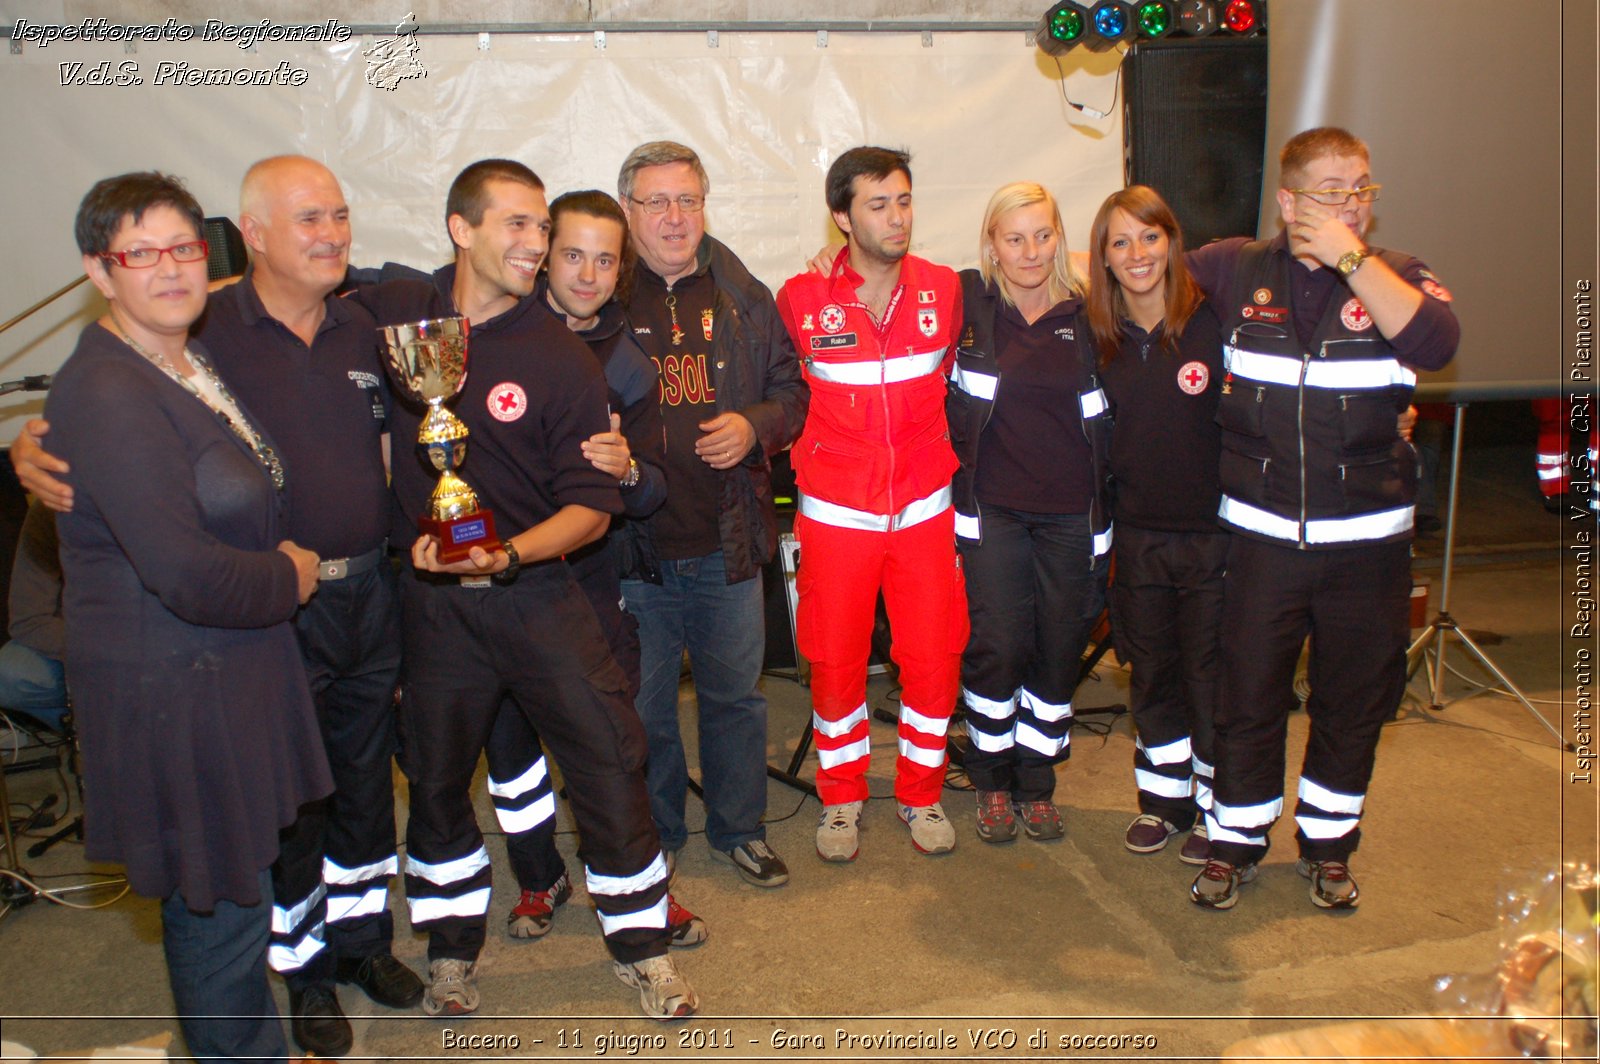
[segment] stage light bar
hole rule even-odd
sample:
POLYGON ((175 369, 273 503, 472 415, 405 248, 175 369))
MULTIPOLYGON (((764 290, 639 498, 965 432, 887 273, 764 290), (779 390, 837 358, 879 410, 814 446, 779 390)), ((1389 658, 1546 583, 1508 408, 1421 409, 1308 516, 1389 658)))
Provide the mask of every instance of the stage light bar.
POLYGON ((1035 34, 1035 38, 1040 48, 1048 54, 1058 56, 1065 54, 1082 42, 1089 28, 1089 11, 1082 4, 1066 0, 1062 0, 1046 11, 1035 34))
POLYGON ((1090 11, 1089 30, 1084 44, 1093 52, 1104 52, 1125 41, 1132 39, 1135 33, 1133 8, 1124 0, 1099 0, 1090 11))
POLYGON ((1267 32, 1267 0, 1079 0, 1060 0, 1044 12, 1034 36, 1045 53, 1060 57, 1081 44, 1093 52, 1104 52, 1126 42, 1131 45, 1166 38, 1202 38, 1219 33, 1240 37, 1263 35, 1267 32))

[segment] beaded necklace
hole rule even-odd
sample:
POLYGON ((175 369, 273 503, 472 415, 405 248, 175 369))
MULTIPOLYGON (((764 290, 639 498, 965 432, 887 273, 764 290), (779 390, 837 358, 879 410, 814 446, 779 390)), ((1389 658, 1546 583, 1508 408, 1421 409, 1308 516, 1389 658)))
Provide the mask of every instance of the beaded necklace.
POLYGON ((126 344, 225 420, 234 433, 245 443, 266 471, 276 490, 281 491, 285 488, 285 474, 281 461, 256 428, 246 420, 236 400, 206 359, 185 346, 183 354, 206 378, 210 385, 223 400, 221 406, 204 393, 163 354, 149 350, 139 343, 118 323, 116 333, 126 344))

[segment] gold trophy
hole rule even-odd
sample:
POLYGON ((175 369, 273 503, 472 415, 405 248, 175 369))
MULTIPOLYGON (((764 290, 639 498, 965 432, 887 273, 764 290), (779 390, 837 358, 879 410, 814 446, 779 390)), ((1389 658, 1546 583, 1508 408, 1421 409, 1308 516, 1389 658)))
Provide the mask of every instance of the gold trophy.
POLYGON ((443 565, 466 559, 474 545, 491 552, 500 548, 491 511, 480 509, 475 491, 455 473, 465 460, 469 431, 466 425, 443 405, 461 391, 466 379, 469 324, 464 316, 426 320, 383 328, 389 374, 399 392, 430 407, 420 427, 418 444, 440 476, 430 498, 428 514, 419 520, 419 530, 439 541, 438 558, 443 565))

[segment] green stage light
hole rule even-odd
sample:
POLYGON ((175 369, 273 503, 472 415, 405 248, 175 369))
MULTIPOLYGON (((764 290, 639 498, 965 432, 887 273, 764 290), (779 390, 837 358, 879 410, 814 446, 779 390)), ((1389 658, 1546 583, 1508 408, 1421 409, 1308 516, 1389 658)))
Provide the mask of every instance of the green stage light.
POLYGON ((1177 20, 1175 7, 1171 0, 1144 0, 1135 7, 1135 19, 1138 35, 1141 39, 1157 39, 1168 35, 1176 28, 1177 20))
POLYGON ((1089 12, 1082 4, 1066 0, 1062 0, 1048 9, 1042 17, 1035 35, 1038 46, 1048 54, 1056 56, 1064 55, 1083 41, 1089 26, 1089 12))

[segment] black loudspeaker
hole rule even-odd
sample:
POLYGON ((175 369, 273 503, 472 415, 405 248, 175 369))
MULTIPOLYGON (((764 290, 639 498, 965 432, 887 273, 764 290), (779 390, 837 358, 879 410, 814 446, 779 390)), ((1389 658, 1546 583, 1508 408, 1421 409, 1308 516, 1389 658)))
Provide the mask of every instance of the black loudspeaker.
MULTIPOLYGON (((781 546, 778 555, 763 568, 765 632, 765 645, 763 670, 787 670, 796 668, 793 631, 786 587, 786 574, 783 567, 781 546)), ((777 518, 780 534, 792 533, 795 513, 791 507, 778 510, 777 518)))
MULTIPOLYGON (((788 578, 783 566, 784 546, 780 545, 778 555, 763 568, 765 632, 764 671, 797 669, 793 624, 786 585, 788 578)), ((777 522, 780 535, 792 534, 797 513, 798 492, 788 450, 773 458, 772 480, 777 506, 777 522)), ((869 659, 869 671, 890 666, 892 639, 885 605, 880 593, 869 659)))
POLYGON ((1260 201, 1265 143, 1267 78, 1267 41, 1265 37, 1161 40, 1134 45, 1125 61, 1124 135, 1127 183, 1152 186, 1171 206, 1184 232, 1186 247, 1196 248, 1221 237, 1255 235, 1260 201))
POLYGON ((248 264, 247 250, 240 229, 227 217, 206 217, 204 221, 204 237, 209 245, 208 270, 208 280, 214 281, 243 275, 248 264))

